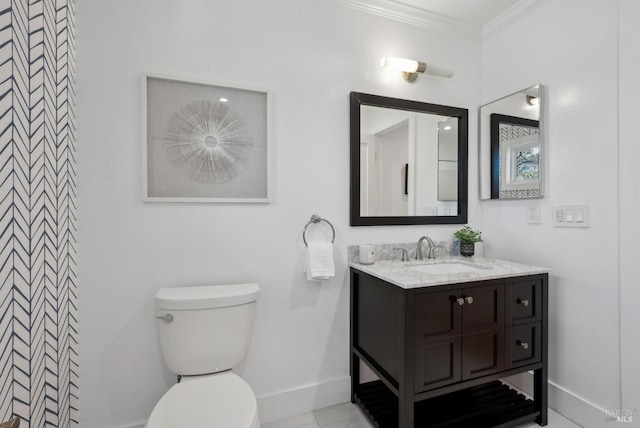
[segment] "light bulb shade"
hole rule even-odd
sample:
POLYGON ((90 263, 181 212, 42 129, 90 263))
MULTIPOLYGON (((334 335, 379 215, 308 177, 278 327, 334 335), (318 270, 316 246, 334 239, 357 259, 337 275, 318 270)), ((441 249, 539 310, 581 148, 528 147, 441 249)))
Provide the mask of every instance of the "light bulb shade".
POLYGON ((388 57, 383 57, 381 60, 381 66, 390 69, 402 72, 404 77, 407 81, 412 82, 417 78, 417 73, 423 73, 440 77, 451 78, 454 74, 453 70, 443 67, 414 60, 408 59, 388 57))
POLYGON ((426 64, 426 68, 424 72, 425 74, 437 76, 446 78, 450 78, 454 76, 454 71, 445 67, 438 66, 431 64, 426 64))
POLYGON ((414 60, 400 58, 386 57, 381 58, 381 66, 387 68, 398 71, 413 73, 419 71, 419 62, 414 60))

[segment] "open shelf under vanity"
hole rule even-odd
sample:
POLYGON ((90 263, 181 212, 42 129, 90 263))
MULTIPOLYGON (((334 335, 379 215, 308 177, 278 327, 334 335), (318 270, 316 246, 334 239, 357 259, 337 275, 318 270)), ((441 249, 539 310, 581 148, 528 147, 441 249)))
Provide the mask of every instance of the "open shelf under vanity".
MULTIPOLYGON (((494 381, 485 384, 425 400, 416 402, 414 406, 414 423, 416 427, 444 428, 459 427, 475 428, 512 427, 523 423, 535 421, 541 412, 535 410, 534 402, 502 382, 494 381)), ((356 402, 363 410, 376 428, 393 428, 398 426, 398 397, 381 381, 374 381, 358 385, 355 395, 356 402)))

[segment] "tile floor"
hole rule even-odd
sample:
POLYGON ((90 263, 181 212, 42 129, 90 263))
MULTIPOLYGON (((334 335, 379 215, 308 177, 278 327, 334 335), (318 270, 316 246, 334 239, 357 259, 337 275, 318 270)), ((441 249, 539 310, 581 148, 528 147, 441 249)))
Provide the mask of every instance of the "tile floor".
MULTIPOLYGON (((360 409, 351 403, 345 403, 308 413, 265 424, 261 425, 262 428, 373 428, 360 409)), ((548 428, 580 428, 580 427, 554 411, 550 410, 548 428)), ((531 428, 538 427, 537 423, 523 425, 518 428, 531 428)))

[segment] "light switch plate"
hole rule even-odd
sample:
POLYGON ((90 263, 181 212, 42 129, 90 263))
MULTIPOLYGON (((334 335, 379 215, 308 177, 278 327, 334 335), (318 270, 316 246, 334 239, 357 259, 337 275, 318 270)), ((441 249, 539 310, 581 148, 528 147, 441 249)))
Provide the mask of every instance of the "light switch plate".
POLYGON ((590 227, 589 205, 554 205, 552 208, 552 218, 554 227, 586 228, 590 227))

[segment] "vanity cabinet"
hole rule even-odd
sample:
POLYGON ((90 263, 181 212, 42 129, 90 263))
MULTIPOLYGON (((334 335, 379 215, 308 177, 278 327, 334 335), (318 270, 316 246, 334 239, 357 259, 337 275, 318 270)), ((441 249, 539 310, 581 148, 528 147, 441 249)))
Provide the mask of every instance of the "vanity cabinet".
POLYGON ((439 427, 512 427, 530 420, 544 426, 547 422, 547 273, 541 274, 405 289, 352 267, 351 272, 351 359, 352 401, 360 406, 375 425, 382 428, 439 427), (531 401, 504 384, 498 379, 530 370, 534 371, 534 397, 531 401), (380 379, 362 384, 359 373, 359 362, 365 363, 380 379))

